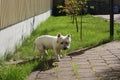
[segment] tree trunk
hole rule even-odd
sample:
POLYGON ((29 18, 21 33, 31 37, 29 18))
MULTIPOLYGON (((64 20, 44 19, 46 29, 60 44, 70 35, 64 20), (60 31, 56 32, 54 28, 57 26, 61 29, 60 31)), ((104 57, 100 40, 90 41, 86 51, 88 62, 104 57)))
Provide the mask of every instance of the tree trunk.
POLYGON ((81 23, 80 34, 80 38, 82 41, 82 13, 81 15, 81 23))
POLYGON ((76 30, 78 33, 78 23, 77 16, 78 15, 74 16, 76 25, 76 30))
POLYGON ((72 19, 72 23, 74 24, 75 19, 75 15, 73 13, 71 17, 72 19))

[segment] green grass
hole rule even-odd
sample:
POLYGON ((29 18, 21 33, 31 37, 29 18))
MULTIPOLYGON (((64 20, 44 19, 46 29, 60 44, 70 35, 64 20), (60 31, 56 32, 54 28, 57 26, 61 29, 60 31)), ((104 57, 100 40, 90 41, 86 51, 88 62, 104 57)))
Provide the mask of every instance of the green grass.
POLYGON ((0 69, 0 80, 25 80, 28 74, 29 75, 32 69, 33 71, 34 69, 35 68, 39 65, 37 61, 33 61, 35 62, 30 62, 26 64, 20 65, 9 65, 5 66, 7 65, 2 65, 0 69))
MULTIPOLYGON (((76 29, 75 24, 72 24, 71 18, 67 16, 62 16, 56 17, 52 16, 50 17, 44 22, 39 25, 37 29, 32 32, 31 36, 30 36, 23 42, 22 46, 17 47, 17 49, 14 54, 13 57, 19 56, 19 59, 27 59, 37 55, 38 52, 33 52, 33 43, 36 37, 47 34, 49 35, 53 35, 55 36, 59 33, 64 34, 62 35, 71 34, 71 36, 72 40, 70 49, 61 53, 65 54, 78 49, 85 47, 92 46, 104 43, 108 41, 109 41, 109 22, 103 19, 94 17, 90 15, 84 15, 83 18, 83 38, 81 41, 80 36, 80 31, 78 32, 76 32, 76 29)), ((33 61, 32 63, 30 62, 26 64, 22 65, 16 65, 2 66, 0 69, 0 80, 24 80, 29 73, 33 70, 36 65, 37 67, 40 62, 33 61)), ((116 30, 119 28, 120 24, 115 24, 115 39, 120 39, 120 37, 118 34, 117 36, 116 30)), ((52 52, 50 49, 48 57, 51 58, 53 54, 53 50, 52 52)), ((80 25, 79 27, 80 30, 80 25)), ((80 24, 80 22, 78 23, 80 24)))

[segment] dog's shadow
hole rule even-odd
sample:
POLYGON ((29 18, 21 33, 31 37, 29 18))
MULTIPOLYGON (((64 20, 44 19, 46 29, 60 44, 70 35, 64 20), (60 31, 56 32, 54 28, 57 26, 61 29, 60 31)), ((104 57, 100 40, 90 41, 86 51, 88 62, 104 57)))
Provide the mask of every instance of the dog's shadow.
POLYGON ((78 50, 68 53, 67 55, 70 56, 70 57, 79 55, 84 54, 84 52, 91 49, 99 46, 103 44, 105 44, 111 41, 112 40, 107 39, 109 40, 104 40, 98 44, 96 45, 84 48, 82 48, 78 50))
POLYGON ((34 57, 34 58, 26 60, 18 61, 14 61, 13 63, 9 63, 7 64, 16 65, 24 65, 28 63, 33 63, 37 61, 38 62, 39 62, 37 65, 37 67, 36 65, 32 71, 37 71, 35 70, 44 71, 50 69, 56 66, 53 65, 54 61, 55 63, 55 59, 46 59, 42 60, 38 57, 34 57))
POLYGON ((37 67, 33 70, 37 70, 42 71, 48 70, 55 67, 53 64, 55 61, 55 59, 51 59, 47 60, 40 60, 40 62, 38 66, 35 66, 37 67))
POLYGON ((97 46, 91 46, 93 47, 89 47, 83 48, 79 50, 68 53, 67 56, 71 56, 70 57, 79 55, 84 54, 84 52, 97 46))

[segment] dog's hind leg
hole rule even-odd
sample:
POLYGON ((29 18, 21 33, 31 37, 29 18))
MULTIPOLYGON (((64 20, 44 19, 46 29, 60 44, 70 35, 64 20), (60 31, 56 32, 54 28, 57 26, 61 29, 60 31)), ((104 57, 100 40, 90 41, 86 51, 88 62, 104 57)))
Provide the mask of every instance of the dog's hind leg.
POLYGON ((43 51, 39 50, 39 54, 38 55, 41 60, 42 60, 44 56, 43 52, 44 53, 43 51))
POLYGON ((33 53, 36 49, 36 44, 34 42, 33 47, 33 53))
POLYGON ((43 47, 44 46, 38 45, 36 45, 36 47, 39 52, 38 57, 39 55, 40 59, 42 59, 45 51, 43 47))

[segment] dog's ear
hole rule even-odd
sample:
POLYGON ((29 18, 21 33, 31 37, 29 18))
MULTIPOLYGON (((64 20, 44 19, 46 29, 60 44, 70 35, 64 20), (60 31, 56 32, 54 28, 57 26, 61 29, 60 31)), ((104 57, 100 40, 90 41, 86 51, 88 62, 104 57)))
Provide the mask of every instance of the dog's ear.
POLYGON ((60 36, 61 38, 61 33, 57 34, 58 39, 60 36))
POLYGON ((71 41, 71 35, 69 34, 67 34, 66 39, 69 39, 70 43, 71 41))
POLYGON ((69 34, 67 34, 67 37, 71 37, 71 35, 69 34))
POLYGON ((57 35, 57 43, 59 43, 59 41, 61 38, 61 33, 60 33, 58 34, 57 35))

